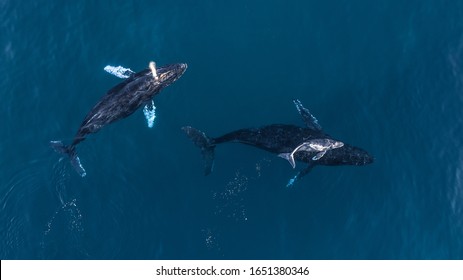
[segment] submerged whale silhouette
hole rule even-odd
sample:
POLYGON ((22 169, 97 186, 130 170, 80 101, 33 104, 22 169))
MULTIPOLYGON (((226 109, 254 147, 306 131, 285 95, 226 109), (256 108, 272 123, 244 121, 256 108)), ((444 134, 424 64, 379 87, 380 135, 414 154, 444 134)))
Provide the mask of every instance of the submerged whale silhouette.
MULTIPOLYGON (((374 159, 369 153, 361 149, 348 144, 339 145, 333 149, 327 147, 320 158, 319 151, 308 149, 295 150, 304 143, 319 139, 328 139, 334 141, 324 141, 328 143, 338 142, 323 131, 316 118, 305 108, 299 100, 292 100, 307 127, 300 127, 292 125, 282 124, 274 124, 258 128, 240 129, 226 134, 216 138, 210 138, 203 132, 188 125, 181 128, 201 151, 205 164, 204 171, 206 176, 212 172, 214 157, 214 152, 216 145, 228 142, 237 142, 256 147, 281 156, 293 154, 296 160, 307 163, 307 167, 303 169, 294 177, 289 181, 288 186, 291 186, 305 175, 316 165, 364 165, 372 163, 374 159)), ((292 165, 291 158, 284 156, 292 165)))
POLYGON ((90 111, 85 117, 76 134, 73 141, 70 145, 65 145, 60 141, 51 141, 50 145, 58 152, 69 156, 71 164, 80 176, 84 177, 86 173, 81 163, 76 151, 76 146, 85 139, 88 134, 96 133, 103 127, 118 120, 125 118, 132 114, 140 107, 151 104, 154 96, 158 94, 161 90, 170 85, 182 76, 188 66, 182 63, 169 65, 156 68, 153 61, 148 68, 136 73, 130 72, 128 78, 114 87, 110 89, 90 111))

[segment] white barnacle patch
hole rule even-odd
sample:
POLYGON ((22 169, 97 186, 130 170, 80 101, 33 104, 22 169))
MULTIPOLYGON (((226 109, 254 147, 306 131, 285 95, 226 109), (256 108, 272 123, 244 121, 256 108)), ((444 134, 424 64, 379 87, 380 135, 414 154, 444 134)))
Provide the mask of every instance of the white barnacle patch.
POLYGON ((152 128, 154 124, 154 119, 155 121, 156 116, 155 112, 156 108, 154 104, 154 101, 151 101, 151 103, 144 106, 143 111, 144 114, 147 121, 147 124, 149 128, 152 128))
POLYGON ((149 67, 152 73, 153 77, 154 78, 156 82, 160 79, 159 78, 157 74, 155 62, 151 61, 149 64, 149 67))
POLYGON ((119 78, 125 79, 129 77, 135 72, 130 69, 131 68, 125 68, 121 66, 114 66, 108 65, 104 67, 104 69, 105 71, 119 78))

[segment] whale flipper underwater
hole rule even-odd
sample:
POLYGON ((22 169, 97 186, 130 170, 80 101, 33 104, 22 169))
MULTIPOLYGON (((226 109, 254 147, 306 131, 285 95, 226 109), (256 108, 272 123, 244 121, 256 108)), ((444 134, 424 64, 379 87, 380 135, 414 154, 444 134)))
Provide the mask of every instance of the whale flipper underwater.
MULTIPOLYGON (((64 154, 69 156, 71 164, 80 176, 84 177, 86 173, 81 163, 76 151, 76 146, 85 139, 88 134, 96 133, 103 127, 118 120, 125 118, 129 116, 142 106, 146 106, 154 110, 152 100, 161 90, 170 85, 180 78, 188 67, 183 63, 167 65, 162 67, 156 68, 154 62, 151 62, 148 68, 136 73, 130 70, 121 72, 128 77, 122 82, 110 89, 90 111, 84 119, 75 136, 73 141, 69 146, 65 145, 60 141, 51 141, 50 144, 53 149, 59 153, 64 154)), ((125 76, 117 76, 121 78, 125 78, 125 76)))
POLYGON ((216 145, 228 142, 236 142, 256 147, 278 155, 288 160, 293 166, 295 160, 307 163, 307 167, 298 172, 289 182, 287 186, 290 186, 307 174, 316 165, 365 165, 373 162, 373 157, 367 152, 362 149, 349 145, 334 139, 323 131, 316 118, 305 108, 299 100, 293 100, 294 104, 306 126, 307 127, 300 127, 292 125, 280 124, 274 124, 258 128, 240 129, 226 134, 216 138, 210 138, 203 132, 190 126, 181 127, 182 129, 193 142, 196 146, 200 148, 205 163, 204 170, 205 175, 211 174, 214 163, 214 152, 216 145))

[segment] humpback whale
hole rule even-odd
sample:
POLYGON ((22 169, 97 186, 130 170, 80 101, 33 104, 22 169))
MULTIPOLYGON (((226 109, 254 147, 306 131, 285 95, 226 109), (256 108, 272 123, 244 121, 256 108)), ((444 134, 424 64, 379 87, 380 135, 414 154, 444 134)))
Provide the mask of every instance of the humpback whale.
POLYGON ((295 164, 294 155, 296 152, 303 151, 311 152, 315 151, 318 152, 311 160, 317 160, 324 156, 326 151, 337 148, 341 147, 345 144, 343 142, 337 141, 330 139, 313 139, 306 142, 304 142, 297 147, 290 153, 282 153, 278 155, 278 156, 288 160, 292 167, 295 168, 295 164))
POLYGON ((289 160, 292 166, 295 160, 307 163, 307 167, 298 172, 292 179, 290 179, 287 186, 291 186, 309 172, 314 166, 319 165, 335 166, 336 165, 366 165, 372 163, 374 159, 369 153, 362 149, 342 142, 333 138, 324 132, 318 121, 302 103, 298 100, 292 100, 306 126, 302 127, 286 124, 274 124, 256 128, 241 129, 228 133, 216 138, 209 137, 203 132, 190 126, 181 127, 182 129, 193 142, 196 146, 200 148, 205 165, 204 170, 205 175, 209 175, 212 171, 214 160, 215 147, 219 144, 230 142, 236 142, 256 147, 278 155, 289 160))
POLYGON ((128 70, 125 74, 127 78, 122 82, 110 89, 89 112, 84 119, 70 145, 65 145, 60 141, 51 141, 50 144, 53 149, 59 153, 68 155, 72 166, 83 177, 87 174, 81 163, 76 151, 76 146, 85 139, 87 135, 98 132, 103 127, 118 120, 125 118, 129 116, 142 106, 146 108, 152 108, 152 100, 161 90, 170 85, 182 76, 187 68, 187 64, 181 63, 168 65, 161 67, 156 67, 154 62, 150 62, 149 67, 137 73, 128 70))

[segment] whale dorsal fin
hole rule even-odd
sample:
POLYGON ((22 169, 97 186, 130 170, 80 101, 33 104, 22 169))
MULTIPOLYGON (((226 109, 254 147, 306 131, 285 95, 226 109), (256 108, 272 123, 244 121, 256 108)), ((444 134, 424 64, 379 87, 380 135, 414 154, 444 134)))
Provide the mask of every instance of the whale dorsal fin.
POLYGON ((323 129, 322 128, 318 122, 318 120, 312 115, 308 109, 303 106, 301 102, 297 99, 294 99, 293 102, 307 127, 316 131, 320 131, 323 129))

